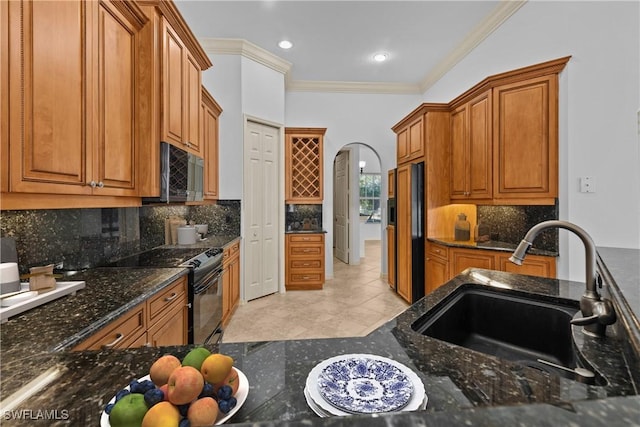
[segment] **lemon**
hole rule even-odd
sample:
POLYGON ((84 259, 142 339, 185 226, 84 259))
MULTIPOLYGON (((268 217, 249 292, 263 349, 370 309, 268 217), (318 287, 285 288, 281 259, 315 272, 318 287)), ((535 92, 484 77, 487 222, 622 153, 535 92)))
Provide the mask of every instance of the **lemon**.
POLYGON ((144 399, 144 395, 139 393, 132 393, 123 397, 115 403, 110 413, 109 420, 111 427, 140 427, 143 419, 148 409, 144 399))
POLYGON ((187 353, 187 354, 182 361, 182 366, 189 366, 193 367, 199 371, 203 362, 211 353, 209 350, 203 347, 196 347, 187 353))

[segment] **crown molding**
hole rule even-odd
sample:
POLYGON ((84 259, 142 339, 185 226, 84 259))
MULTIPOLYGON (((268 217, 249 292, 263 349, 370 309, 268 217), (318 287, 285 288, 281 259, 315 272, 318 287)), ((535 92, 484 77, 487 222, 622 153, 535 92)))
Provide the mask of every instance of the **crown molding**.
POLYGON ((304 81, 299 80, 295 81, 288 81, 286 85, 287 90, 293 92, 323 92, 346 93, 392 94, 421 94, 419 85, 415 84, 393 83, 369 82, 346 82, 324 81, 304 81))
POLYGON ((497 29, 529 0, 502 0, 501 2, 487 18, 476 26, 454 50, 435 67, 430 71, 420 84, 421 93, 423 93, 431 87, 491 34, 497 29))
POLYGON ((261 64, 276 71, 286 75, 290 72, 292 65, 291 63, 252 43, 243 39, 200 38, 200 42, 204 50, 208 54, 239 55, 245 57, 261 64))

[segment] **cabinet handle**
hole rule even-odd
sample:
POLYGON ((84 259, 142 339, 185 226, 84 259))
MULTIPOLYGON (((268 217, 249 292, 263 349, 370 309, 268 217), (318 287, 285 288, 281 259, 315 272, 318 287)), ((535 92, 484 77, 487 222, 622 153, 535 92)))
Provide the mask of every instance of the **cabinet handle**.
POLYGON ((103 348, 110 348, 114 346, 123 339, 125 335, 121 333, 117 333, 116 338, 115 340, 114 340, 110 343, 104 345, 103 348))
POLYGON ((438 249, 435 250, 436 253, 440 253, 442 251, 438 249))
POLYGON ((90 180, 89 187, 90 185, 93 189, 94 188, 98 185, 97 184, 96 182, 92 180, 91 182, 90 180))
POLYGON ((308 266, 311 264, 307 263, 304 263, 303 266, 308 266))
POLYGON ((304 249, 303 252, 308 253, 306 252, 310 252, 310 249, 304 249))
POLYGON ((308 280, 309 278, 309 276, 303 276, 303 280, 308 280))
POLYGON ((97 185, 99 188, 103 188, 104 187, 104 183, 101 181, 100 182, 99 181, 97 185))
POLYGON ((171 295, 171 296, 165 298, 165 302, 169 302, 173 300, 178 296, 177 293, 173 292, 171 295))
POLYGON ((304 237, 303 240, 307 241, 310 239, 308 237, 304 237))

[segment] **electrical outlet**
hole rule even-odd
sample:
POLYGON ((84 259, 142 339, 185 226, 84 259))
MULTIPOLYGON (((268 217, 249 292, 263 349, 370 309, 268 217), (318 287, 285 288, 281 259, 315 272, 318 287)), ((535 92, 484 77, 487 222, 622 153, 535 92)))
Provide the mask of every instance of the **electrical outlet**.
POLYGON ((595 181, 593 177, 590 176, 580 177, 580 192, 585 193, 594 193, 595 191, 595 181))

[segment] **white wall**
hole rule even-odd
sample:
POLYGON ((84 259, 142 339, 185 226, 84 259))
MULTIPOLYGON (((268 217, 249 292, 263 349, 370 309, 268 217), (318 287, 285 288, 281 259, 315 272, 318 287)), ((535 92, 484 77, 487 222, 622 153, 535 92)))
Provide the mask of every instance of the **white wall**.
POLYGON ((209 55, 214 66, 203 72, 202 78, 203 84, 223 109, 219 122, 219 159, 220 199, 241 199, 243 192, 243 144, 244 116, 247 115, 274 123, 284 124, 284 77, 281 73, 238 55, 209 55))
MULTIPOLYGON (((560 218, 574 222, 589 232, 598 246, 640 248, 640 157, 638 139, 638 113, 640 102, 640 2, 544 2, 530 1, 423 95, 424 102, 447 102, 489 75, 569 55, 573 56, 560 76, 560 218), (592 176, 595 180, 596 193, 579 193, 578 184, 580 176, 592 176)), ((559 274, 561 278, 584 280, 584 250, 579 239, 561 230, 559 274)))
MULTIPOLYGON (((326 241, 326 267, 327 277, 333 277, 333 228, 332 224, 333 212, 333 160, 340 149, 349 143, 363 143, 372 147, 380 156, 381 170, 386 171, 396 166, 396 139, 391 127, 421 103, 419 95, 395 95, 295 92, 288 92, 285 99, 286 105, 285 124, 289 127, 320 127, 327 128, 324 140, 324 181, 323 226, 327 230, 326 241)), ((350 242, 350 246, 355 252, 359 260, 359 242, 350 242)), ((382 187, 383 194, 387 193, 387 180, 384 172, 382 187)), ((386 199, 384 199, 383 212, 383 224, 386 224, 386 199)), ((386 257, 382 256, 382 272, 386 272, 386 257)), ((383 240, 382 254, 386 254, 386 241, 383 240)), ((357 159, 352 167, 357 171, 357 159)))

